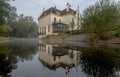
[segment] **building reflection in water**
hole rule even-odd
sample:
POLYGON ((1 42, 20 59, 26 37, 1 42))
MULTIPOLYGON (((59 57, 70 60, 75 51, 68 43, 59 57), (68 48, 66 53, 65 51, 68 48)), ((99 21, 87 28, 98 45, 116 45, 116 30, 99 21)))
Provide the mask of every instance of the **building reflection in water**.
MULTIPOLYGON (((70 73, 73 74, 71 69, 72 68, 74 68, 81 74, 77 76, 83 76, 81 75, 82 73, 84 77, 120 77, 119 68, 120 68, 119 66, 120 62, 118 61, 120 61, 119 54, 120 49, 111 48, 109 47, 99 46, 94 47, 94 46, 82 48, 81 47, 69 46, 65 46, 51 45, 43 43, 40 42, 39 45, 39 60, 42 62, 43 66, 44 66, 50 69, 51 70, 55 70, 60 67, 64 68, 66 74, 68 74, 71 70, 72 72, 70 73)), ((75 73, 74 75, 76 75, 75 73)))
POLYGON ((65 73, 68 74, 69 73, 71 68, 75 67, 77 72, 78 68, 80 61, 79 63, 80 59, 80 51, 78 51, 74 49, 70 49, 66 47, 66 48, 61 46, 55 45, 50 45, 40 42, 39 43, 39 59, 45 67, 49 68, 51 70, 55 70, 60 67, 64 68, 65 69, 65 73))

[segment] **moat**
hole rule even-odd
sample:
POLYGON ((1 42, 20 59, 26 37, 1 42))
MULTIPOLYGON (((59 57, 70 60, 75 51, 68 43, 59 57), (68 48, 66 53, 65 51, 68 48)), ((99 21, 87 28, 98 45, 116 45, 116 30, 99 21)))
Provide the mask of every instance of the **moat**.
POLYGON ((0 44, 0 76, 5 77, 120 77, 120 48, 116 48, 107 46, 94 46, 84 47, 69 45, 64 45, 66 44, 59 45, 55 44, 53 45, 42 42, 39 39, 39 41, 36 39, 20 39, 18 40, 14 40, 9 42, 3 43, 0 44))

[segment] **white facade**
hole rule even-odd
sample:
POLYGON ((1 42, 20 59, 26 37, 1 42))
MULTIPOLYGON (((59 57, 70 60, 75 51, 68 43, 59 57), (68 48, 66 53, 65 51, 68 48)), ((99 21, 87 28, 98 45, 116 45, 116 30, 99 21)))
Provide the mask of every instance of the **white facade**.
POLYGON ((54 34, 53 31, 52 25, 54 22, 59 23, 57 22, 67 24, 69 26, 69 30, 76 30, 80 28, 81 24, 80 18, 81 19, 80 15, 79 8, 75 11, 74 10, 70 8, 69 4, 67 4, 67 8, 62 11, 60 11, 57 9, 55 8, 57 7, 52 7, 49 9, 45 11, 43 11, 43 12, 40 16, 38 20, 39 22, 39 35, 41 36, 42 34, 42 36, 46 35, 50 35, 54 34), (74 23, 74 24, 72 27, 71 24, 73 21, 74 23))

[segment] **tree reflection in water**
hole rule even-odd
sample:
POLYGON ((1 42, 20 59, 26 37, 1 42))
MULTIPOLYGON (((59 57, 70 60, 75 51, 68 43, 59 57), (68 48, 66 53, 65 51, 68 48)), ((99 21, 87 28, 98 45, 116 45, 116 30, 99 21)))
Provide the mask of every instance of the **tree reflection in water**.
MULTIPOLYGON (((76 77, 82 76, 86 77, 87 74, 87 77, 120 77, 115 73, 118 71, 120 71, 120 49, 117 49, 105 47, 86 47, 84 48, 72 46, 66 46, 52 45, 42 44, 38 44, 39 46, 39 60, 41 61, 42 65, 50 69, 50 70, 54 70, 58 73, 62 74, 65 73, 68 75, 72 76, 72 77, 76 75, 76 77), (62 72, 63 70, 66 71, 62 73, 59 71, 57 71, 62 69, 57 69, 57 68, 61 67, 59 68, 63 67, 62 72), (72 72, 75 70, 78 70, 79 75, 78 76, 76 72, 72 72), (71 69, 71 68, 75 68, 76 69, 71 69), (82 72, 81 70, 82 68, 82 72)), ((24 61, 30 61, 30 60, 34 61, 33 57, 34 57, 37 52, 37 43, 33 41, 29 40, 18 40, 8 43, 4 44, 0 44, 0 77, 2 74, 2 77, 11 77, 12 75, 11 71, 16 70, 18 62, 20 63, 24 63, 24 61)), ((32 71, 35 76, 36 76, 35 73, 41 69, 35 70, 37 71, 33 71, 32 71)), ((55 72, 51 73, 51 71, 47 74, 49 75, 53 74, 54 76, 55 72)), ((21 77, 21 73, 17 72, 20 74, 17 76, 21 77)), ((45 73, 47 71, 42 69, 45 73)), ((23 70, 28 68, 26 67, 23 70)), ((23 76, 26 77, 26 74, 23 76)), ((32 64, 31 64, 31 65, 35 66, 32 64)), ((12 76, 14 77, 16 75, 12 76)), ((38 65, 39 67, 39 62, 38 65)), ((18 67, 19 69, 19 64, 18 67)), ((27 72, 29 72, 28 70, 27 72)), ((41 76, 40 74, 39 76, 41 76)), ((30 77, 29 75, 28 77, 30 77)))
POLYGON ((37 41, 35 40, 36 41, 32 40, 26 40, 22 39, 24 40, 18 40, 14 41, 9 44, 8 43, 9 47, 11 47, 13 51, 12 51, 11 55, 13 55, 17 57, 18 58, 20 59, 18 60, 24 62, 24 60, 32 60, 33 56, 33 55, 37 53, 37 41))
POLYGON ((18 62, 15 60, 16 59, 3 54, 0 54, 0 75, 2 75, 2 77, 10 77, 11 75, 10 74, 12 70, 17 68, 16 63, 18 62))
POLYGON ((2 77, 11 77, 10 72, 11 74, 11 71, 17 68, 17 62, 20 61, 24 62, 24 60, 30 60, 34 57, 32 56, 37 53, 37 43, 35 41, 25 40, 15 40, 17 41, 13 41, 8 43, 0 44, 0 75, 2 75, 2 77))
POLYGON ((84 48, 82 51, 81 60, 81 64, 80 64, 83 70, 83 72, 84 72, 86 73, 88 77, 118 77, 116 76, 115 75, 116 67, 115 62, 115 58, 113 57, 114 51, 115 53, 114 49, 110 48, 98 47, 90 47, 88 48, 84 48))
POLYGON ((78 65, 80 65, 81 70, 82 68, 82 73, 83 73, 88 77, 120 77, 115 73, 119 71, 120 59, 120 55, 117 53, 120 53, 120 49, 111 48, 107 47, 97 46, 99 47, 92 46, 94 47, 84 47, 68 46, 62 46, 56 45, 58 46, 43 44, 39 44, 39 57, 40 61, 44 64, 43 65, 51 70, 55 70, 59 67, 63 67, 67 72, 65 73, 67 74, 69 73, 71 68, 77 68, 78 70, 78 65))

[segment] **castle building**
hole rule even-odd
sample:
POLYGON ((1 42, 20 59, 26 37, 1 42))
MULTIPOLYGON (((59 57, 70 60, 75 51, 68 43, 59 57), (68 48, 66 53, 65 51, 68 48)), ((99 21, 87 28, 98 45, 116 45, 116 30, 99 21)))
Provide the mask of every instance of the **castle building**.
POLYGON ((67 2, 66 8, 62 10, 57 9, 56 7, 52 7, 46 10, 43 10, 42 14, 40 15, 38 19, 39 25, 39 29, 38 31, 40 36, 49 35, 57 34, 57 33, 69 31, 74 30, 79 30, 81 27, 81 18, 79 8, 78 6, 76 10, 74 10, 72 9, 70 4, 68 3, 67 2))
POLYGON ((77 68, 80 62, 80 56, 81 52, 77 50, 63 47, 61 46, 55 45, 51 45, 44 43, 43 44, 40 40, 39 42, 39 46, 38 44, 39 48, 38 46, 39 52, 39 56, 38 57, 40 61, 43 65, 44 66, 50 69, 51 70, 55 70, 60 67, 64 68, 66 71, 67 74, 69 70, 70 72, 70 69, 74 67, 75 69, 76 67, 76 72, 78 68, 77 68))

